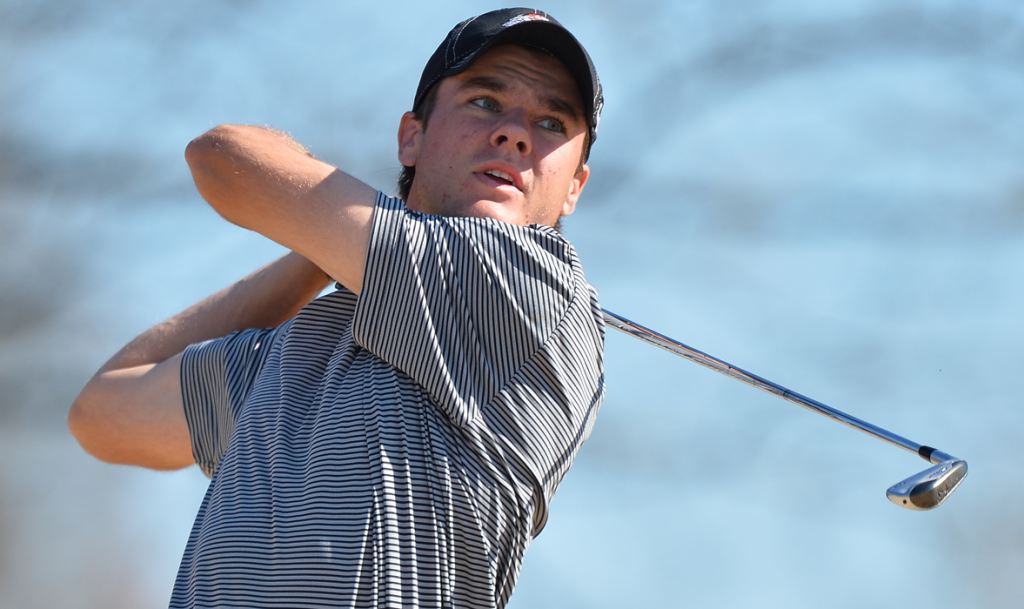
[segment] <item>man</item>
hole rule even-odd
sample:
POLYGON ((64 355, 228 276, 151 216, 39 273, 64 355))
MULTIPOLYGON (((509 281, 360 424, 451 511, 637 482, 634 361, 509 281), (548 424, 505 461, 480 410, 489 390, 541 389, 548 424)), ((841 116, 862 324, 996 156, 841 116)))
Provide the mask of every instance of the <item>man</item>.
POLYGON ((452 30, 425 67, 412 110, 402 117, 398 135, 402 199, 392 199, 307 154, 300 146, 274 130, 219 126, 190 143, 185 154, 199 192, 226 219, 281 243, 293 252, 137 337, 96 372, 72 407, 68 425, 87 451, 107 461, 170 469, 197 463, 212 479, 187 545, 171 601, 171 607, 503 607, 513 589, 526 547, 544 525, 551 496, 590 430, 603 394, 603 327, 594 291, 585 281, 573 248, 553 227, 573 211, 590 173, 584 162, 595 135, 603 97, 591 60, 575 38, 545 13, 509 8, 465 21, 452 30), (333 278, 338 290, 312 301, 333 278))

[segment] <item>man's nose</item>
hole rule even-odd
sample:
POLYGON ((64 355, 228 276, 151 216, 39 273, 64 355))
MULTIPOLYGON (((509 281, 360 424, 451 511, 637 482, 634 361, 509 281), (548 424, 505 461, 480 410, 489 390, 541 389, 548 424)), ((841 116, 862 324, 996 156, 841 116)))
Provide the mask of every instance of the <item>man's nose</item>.
POLYGON ((530 126, 523 111, 511 111, 504 114, 492 135, 491 142, 495 147, 499 147, 511 145, 515 147, 520 155, 525 155, 529 153, 531 148, 530 133, 530 126))

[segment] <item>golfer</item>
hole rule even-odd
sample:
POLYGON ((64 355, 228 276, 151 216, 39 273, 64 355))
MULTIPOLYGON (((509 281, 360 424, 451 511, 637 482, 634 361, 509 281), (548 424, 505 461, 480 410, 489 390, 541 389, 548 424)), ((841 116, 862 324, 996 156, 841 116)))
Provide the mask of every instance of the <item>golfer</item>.
POLYGON ((189 537, 170 602, 170 607, 503 607, 514 589, 525 550, 545 524, 549 501, 591 429, 604 392, 602 358, 604 328, 594 289, 586 282, 575 251, 555 227, 574 210, 590 174, 585 161, 596 136, 603 95, 590 58, 575 38, 549 15, 529 9, 505 9, 465 20, 450 32, 426 65, 411 108, 398 128, 399 198, 391 198, 312 156, 281 132, 246 126, 219 126, 193 140, 184 153, 199 192, 223 218, 285 246, 291 253, 149 330, 128 344, 95 374, 72 406, 68 425, 85 450, 105 461, 169 470, 196 463, 212 479, 189 537), (337 289, 317 298, 333 282, 337 289))

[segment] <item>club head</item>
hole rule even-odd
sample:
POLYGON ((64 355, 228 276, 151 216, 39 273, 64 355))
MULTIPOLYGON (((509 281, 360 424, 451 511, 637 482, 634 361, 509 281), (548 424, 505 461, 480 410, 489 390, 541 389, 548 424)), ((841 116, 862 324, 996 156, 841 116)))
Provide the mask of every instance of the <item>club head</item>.
POLYGON ((948 460, 934 466, 890 487, 887 491, 887 497, 898 506, 914 510, 927 510, 937 507, 957 488, 967 474, 968 469, 966 461, 960 460, 948 460))

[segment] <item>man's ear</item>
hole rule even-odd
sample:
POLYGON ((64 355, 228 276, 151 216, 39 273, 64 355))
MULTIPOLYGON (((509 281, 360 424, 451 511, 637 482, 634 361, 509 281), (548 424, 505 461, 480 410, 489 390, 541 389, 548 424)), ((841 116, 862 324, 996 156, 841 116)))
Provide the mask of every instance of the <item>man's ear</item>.
POLYGON ((398 134, 398 159, 403 166, 412 167, 417 164, 423 130, 423 125, 421 121, 417 120, 412 112, 405 112, 401 118, 398 134))
POLYGON ((567 197, 562 207, 560 215, 564 217, 570 215, 574 212, 576 204, 590 175, 590 170, 588 165, 583 165, 573 178, 567 197))

